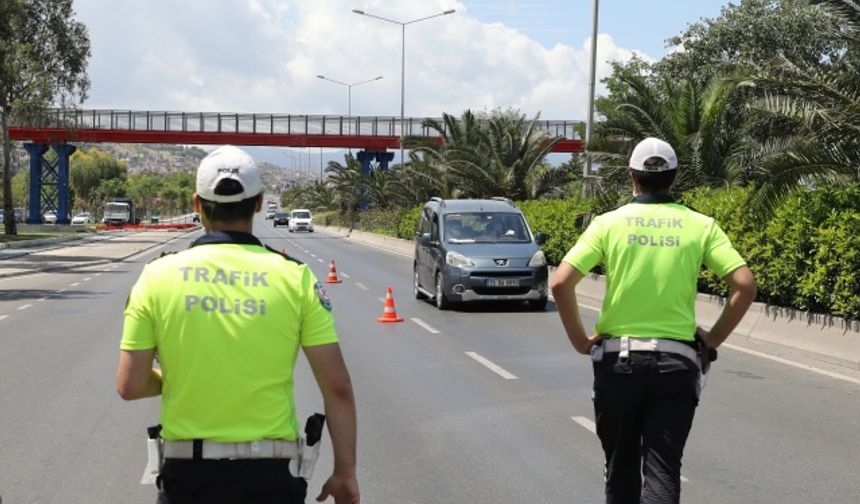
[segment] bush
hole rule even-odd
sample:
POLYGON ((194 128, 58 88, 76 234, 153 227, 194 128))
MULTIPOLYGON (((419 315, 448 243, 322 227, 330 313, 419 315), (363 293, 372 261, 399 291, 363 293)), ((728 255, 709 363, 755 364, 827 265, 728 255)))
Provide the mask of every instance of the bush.
MULTIPOLYGON (((744 202, 748 193, 746 189, 692 191, 684 196, 684 201, 697 210, 714 217, 732 241, 735 247, 747 261, 759 285, 759 300, 776 305, 829 314, 850 319, 860 319, 860 281, 856 272, 860 270, 860 183, 844 187, 823 187, 812 190, 800 188, 790 195, 769 221, 763 222, 744 213, 744 202)), ((725 296, 726 286, 711 274, 702 274, 700 290, 725 296)))
POLYGON ((590 204, 578 198, 570 198, 563 200, 534 200, 518 202, 517 206, 524 214, 533 232, 542 232, 548 236, 548 241, 542 248, 546 254, 548 263, 553 264, 558 264, 567 252, 572 248, 579 236, 582 218, 590 211, 590 204))

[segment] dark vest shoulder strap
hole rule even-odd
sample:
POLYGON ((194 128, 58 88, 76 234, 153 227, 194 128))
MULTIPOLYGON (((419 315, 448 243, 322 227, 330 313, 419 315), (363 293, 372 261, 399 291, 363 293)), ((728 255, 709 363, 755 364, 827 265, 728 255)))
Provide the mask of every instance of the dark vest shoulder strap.
POLYGON ((273 253, 277 254, 281 256, 285 259, 296 263, 300 265, 304 264, 303 262, 283 252, 277 250, 267 245, 264 245, 265 249, 273 253))

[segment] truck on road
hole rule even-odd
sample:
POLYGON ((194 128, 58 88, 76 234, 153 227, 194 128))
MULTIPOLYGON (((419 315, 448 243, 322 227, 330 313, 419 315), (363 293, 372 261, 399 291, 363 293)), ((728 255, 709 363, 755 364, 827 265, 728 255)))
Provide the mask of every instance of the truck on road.
POLYGON ((116 225, 133 224, 137 223, 134 214, 133 201, 129 198, 116 197, 111 199, 105 204, 104 211, 104 215, 102 222, 109 225, 116 225))

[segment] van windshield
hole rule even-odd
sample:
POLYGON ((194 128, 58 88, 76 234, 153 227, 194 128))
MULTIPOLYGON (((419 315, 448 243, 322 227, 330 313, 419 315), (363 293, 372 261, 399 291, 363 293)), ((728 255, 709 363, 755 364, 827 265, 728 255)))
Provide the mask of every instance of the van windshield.
POLYGON ((292 212, 292 218, 301 219, 309 219, 311 216, 309 212, 301 211, 294 211, 296 212, 292 212))
POLYGON ((446 242, 455 244, 482 243, 529 243, 531 239, 523 218, 521 214, 515 213, 489 212, 475 212, 471 213, 452 213, 444 216, 444 234, 446 242))

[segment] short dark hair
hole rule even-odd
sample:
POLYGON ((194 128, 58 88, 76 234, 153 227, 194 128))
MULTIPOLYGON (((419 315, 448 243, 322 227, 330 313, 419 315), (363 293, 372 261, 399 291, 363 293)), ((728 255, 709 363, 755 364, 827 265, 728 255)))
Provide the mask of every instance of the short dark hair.
POLYGON ((629 169, 634 179, 644 192, 651 194, 664 193, 668 192, 673 184, 677 174, 677 169, 670 170, 659 172, 648 172, 629 169))
MULTIPOLYGON (((202 212, 210 222, 227 222, 244 221, 252 219, 256 209, 256 204, 261 195, 257 195, 252 197, 235 202, 227 203, 216 202, 200 198, 202 212)), ((219 181, 214 190, 214 194, 225 196, 237 195, 245 190, 239 181, 230 178, 219 181)))

